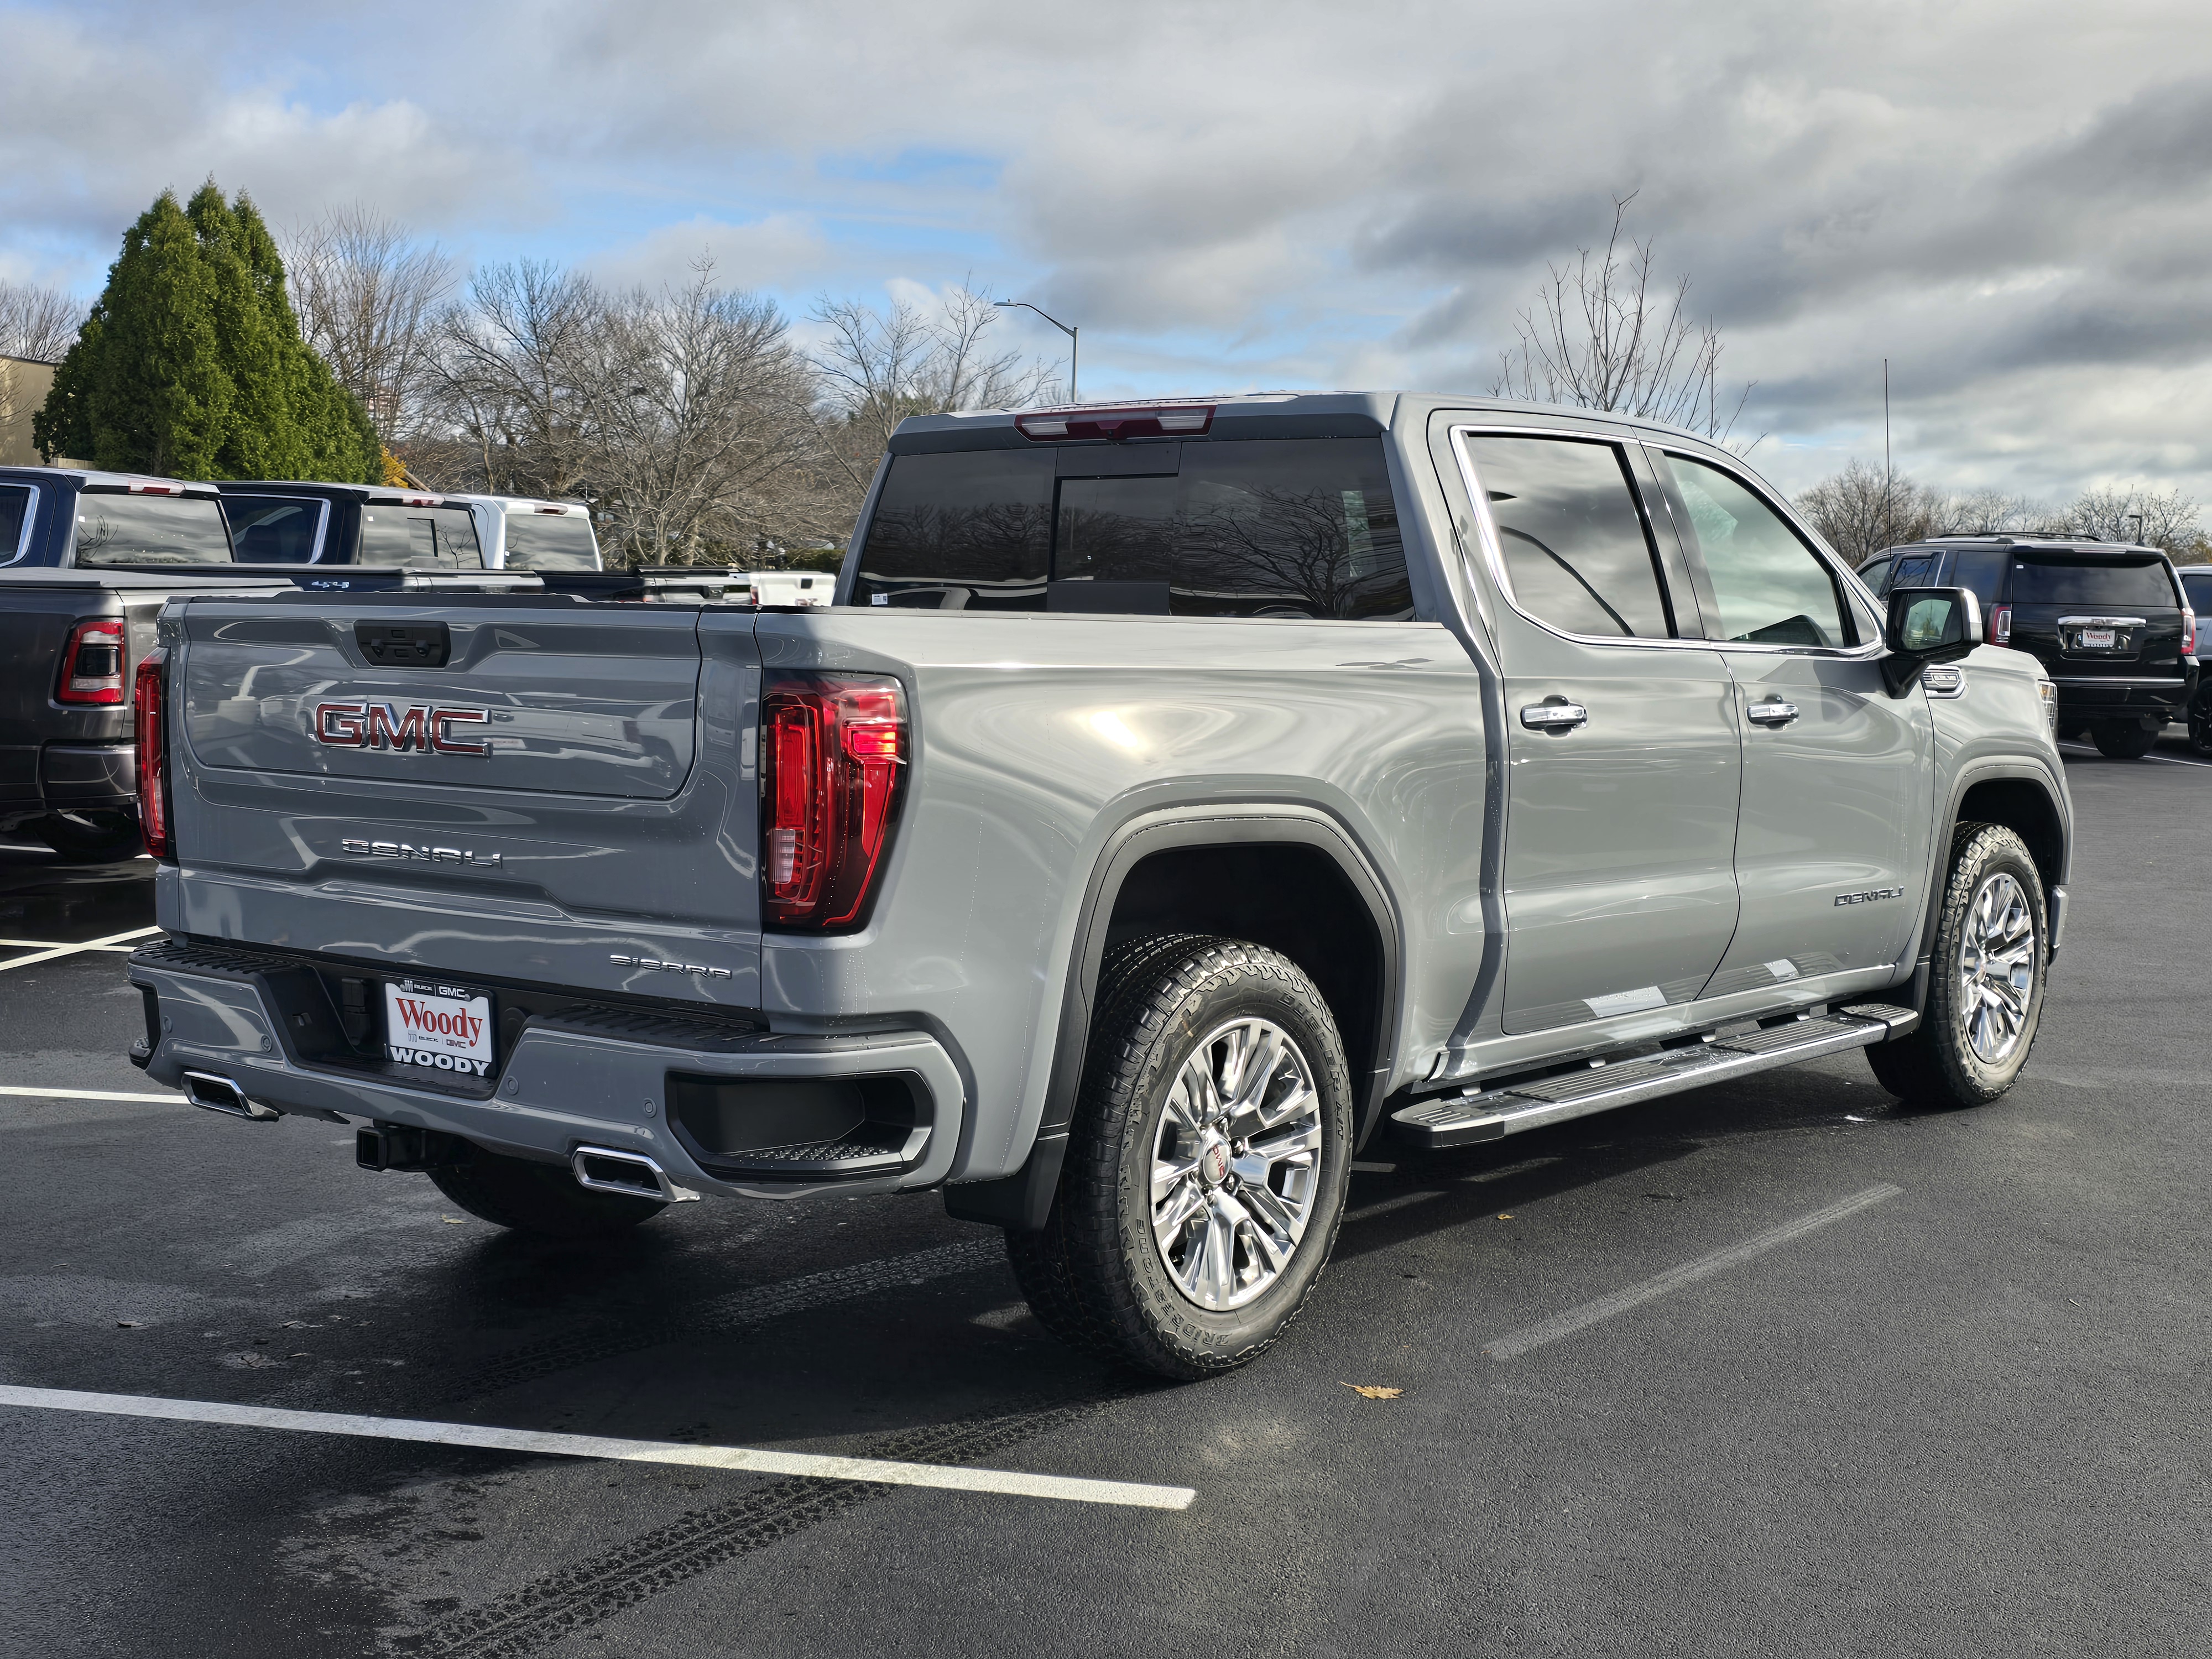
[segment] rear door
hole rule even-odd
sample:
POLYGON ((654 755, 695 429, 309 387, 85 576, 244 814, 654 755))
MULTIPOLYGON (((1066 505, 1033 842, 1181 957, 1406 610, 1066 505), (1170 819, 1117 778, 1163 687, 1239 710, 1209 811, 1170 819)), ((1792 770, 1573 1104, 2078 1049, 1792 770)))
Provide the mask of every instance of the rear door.
POLYGON ((1473 427, 1455 434, 1474 501, 1485 504, 1484 550, 1505 604, 1497 616, 1506 705, 1508 775, 1503 881, 1507 922, 1504 1030, 1516 1035, 1668 1007, 1695 999, 1722 958, 1737 921, 1733 862, 1741 756, 1732 683, 1720 653, 1694 641, 1696 612, 1676 558, 1662 552, 1632 479, 1633 449, 1606 436, 1492 432, 1473 427))
POLYGON ((742 1005, 756 993, 757 906, 752 855, 757 804, 743 748, 758 677, 750 624, 715 627, 702 653, 700 610, 683 605, 593 605, 556 598, 462 597, 421 603, 303 594, 255 602, 198 600, 182 608, 182 638, 171 683, 182 725, 177 809, 181 927, 187 932, 575 988, 632 991, 742 1005))
POLYGON ((1706 996, 1759 990, 1823 975, 1890 968, 1907 948, 1920 910, 1932 811, 1932 726, 1924 694, 1917 684, 1903 699, 1887 696, 1877 660, 1882 652, 1871 613, 1854 603, 1838 574, 1749 479, 1710 458, 1670 452, 1656 457, 1674 526, 1695 570, 1705 624, 1735 681, 1734 720, 1743 746, 1742 794, 1734 856, 1741 917, 1706 996))

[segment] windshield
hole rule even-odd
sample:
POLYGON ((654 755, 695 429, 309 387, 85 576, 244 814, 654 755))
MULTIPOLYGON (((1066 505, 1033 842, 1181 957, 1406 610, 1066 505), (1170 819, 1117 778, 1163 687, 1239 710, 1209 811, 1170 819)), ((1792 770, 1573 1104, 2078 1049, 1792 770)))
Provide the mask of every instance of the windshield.
POLYGON ((2066 563, 2020 559, 2014 565, 2009 598, 2012 604, 2173 609, 2179 603, 2166 567, 2160 561, 2124 562, 2101 561, 2066 563))
POLYGON ((507 568, 547 570, 598 570, 601 566, 589 518, 582 514, 544 514, 526 509, 508 509, 505 520, 505 563, 507 568))
POLYGON ((1058 610, 1225 617, 1389 618, 1412 616, 1411 591, 1380 439, 1366 438, 1192 441, 897 455, 893 460, 862 551, 853 602, 954 609, 1058 610))
POLYGON ((76 505, 75 562, 79 566, 228 564, 233 562, 232 544, 220 504, 213 500, 87 492, 79 495, 76 505))
POLYGON ((320 532, 326 508, 322 500, 309 497, 225 495, 221 504, 234 539, 237 562, 256 563, 306 563, 314 562, 319 551, 320 532))
POLYGON ((455 507, 414 507, 387 501, 362 508, 359 562, 364 565, 436 568, 480 568, 483 563, 471 513, 466 508, 455 507))

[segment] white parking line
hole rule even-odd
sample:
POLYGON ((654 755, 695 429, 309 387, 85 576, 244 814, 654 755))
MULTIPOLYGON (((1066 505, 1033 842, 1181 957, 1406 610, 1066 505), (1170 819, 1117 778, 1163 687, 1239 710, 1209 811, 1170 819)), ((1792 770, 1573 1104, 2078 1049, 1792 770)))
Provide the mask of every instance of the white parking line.
POLYGON ((1881 1183, 1745 1241, 1693 1260, 1624 1290, 1575 1308, 1488 1343, 1484 1351, 1495 1360, 1510 1359, 1560 1340, 1718 1273, 1899 1194, 1903 1188, 1881 1183))
POLYGON ((21 1086, 0 1085, 0 1096, 62 1099, 76 1099, 167 1103, 178 1103, 185 1100, 181 1093, 131 1093, 21 1086))
POLYGON ((95 950, 128 953, 139 947, 130 944, 100 945, 74 945, 60 941, 4 939, 0 939, 0 947, 7 947, 68 951, 83 950, 95 950))
POLYGON ((961 1467, 624 1439, 179 1400, 0 1385, 0 1405, 385 1439, 495 1450, 841 1480, 1173 1510, 1185 1510, 1196 1498, 1194 1489, 961 1467))
POLYGON ((125 941, 140 939, 163 931, 156 926, 121 933, 81 943, 52 946, 32 954, 0 963, 0 971, 27 966, 84 951, 118 945, 125 941))

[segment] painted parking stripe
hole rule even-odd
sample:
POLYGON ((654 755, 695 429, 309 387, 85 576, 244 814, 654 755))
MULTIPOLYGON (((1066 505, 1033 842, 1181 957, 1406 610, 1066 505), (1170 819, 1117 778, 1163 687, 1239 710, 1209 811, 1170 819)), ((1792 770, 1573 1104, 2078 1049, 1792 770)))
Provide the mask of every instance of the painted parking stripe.
MULTIPOLYGON (((2164 763, 2201 768, 2212 765, 2212 762, 2154 753, 2135 757, 2164 763)), ((2057 746, 2062 750, 2085 754, 2100 754, 2094 745, 2063 741, 2057 746)))
POLYGON ((1186 1509, 1196 1498, 1194 1489, 989 1469, 729 1447, 703 1446, 210 1402, 0 1385, 0 1405, 383 1439, 493 1450, 809 1477, 1172 1510, 1186 1509))
POLYGON ((1510 1359, 1559 1340, 1722 1272, 1901 1194, 1902 1188, 1887 1183, 1875 1186, 1755 1237, 1680 1265, 1626 1289, 1575 1308, 1490 1342, 1483 1351, 1495 1360, 1510 1359))
POLYGON ((53 946, 32 954, 0 963, 0 971, 27 966, 88 950, 119 945, 126 941, 140 939, 164 931, 157 927, 149 927, 117 933, 95 939, 70 945, 53 946))
POLYGON ((76 945, 60 941, 9 939, 0 939, 0 947, 69 951, 91 950, 129 953, 139 947, 130 944, 95 945, 76 945))
POLYGON ((0 1085, 0 1097, 25 1097, 35 1098, 76 1099, 139 1103, 179 1103, 185 1099, 181 1093, 134 1093, 7 1085, 0 1085))

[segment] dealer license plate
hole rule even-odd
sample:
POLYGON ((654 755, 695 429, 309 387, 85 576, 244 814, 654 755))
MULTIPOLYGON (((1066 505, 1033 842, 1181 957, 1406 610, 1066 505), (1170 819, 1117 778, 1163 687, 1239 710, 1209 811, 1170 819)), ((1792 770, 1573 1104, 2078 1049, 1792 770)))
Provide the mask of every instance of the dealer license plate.
POLYGON ((2080 648, 2103 649, 2115 648, 2117 642, 2117 630, 2111 628, 2096 629, 2087 628, 2081 630, 2079 637, 2080 648))
POLYGON ((487 1076, 495 1060, 489 998, 458 987, 411 979, 385 982, 386 1058, 397 1063, 477 1077, 487 1076))

